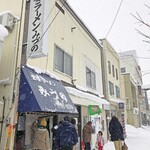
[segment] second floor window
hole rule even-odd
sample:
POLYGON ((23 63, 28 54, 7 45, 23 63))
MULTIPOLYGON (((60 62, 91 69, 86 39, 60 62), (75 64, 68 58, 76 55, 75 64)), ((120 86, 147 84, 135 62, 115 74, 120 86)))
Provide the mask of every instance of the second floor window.
POLYGON ((119 98, 120 98, 120 88, 117 86, 115 86, 116 90, 116 97, 119 98))
POLYGON ((72 57, 65 52, 61 49, 59 47, 55 46, 55 53, 54 64, 54 68, 57 70, 70 76, 72 76, 72 57))
POLYGON ((114 95, 114 85, 110 80, 109 82, 109 91, 110 95, 114 95))
POLYGON ((108 62, 108 71, 110 75, 111 73, 111 64, 109 60, 108 62))
POLYGON ((122 68, 121 69, 121 73, 125 73, 126 72, 126 68, 124 67, 122 68))
POLYGON ((115 76, 115 69, 113 64, 112 66, 112 72, 114 78, 115 76))
POLYGON ((142 90, 141 86, 138 86, 138 94, 141 95, 142 95, 142 90))
POLYGON ((96 89, 96 77, 95 73, 88 68, 86 66, 86 85, 91 88, 96 89))
POLYGON ((116 68, 116 78, 118 81, 118 70, 116 68))

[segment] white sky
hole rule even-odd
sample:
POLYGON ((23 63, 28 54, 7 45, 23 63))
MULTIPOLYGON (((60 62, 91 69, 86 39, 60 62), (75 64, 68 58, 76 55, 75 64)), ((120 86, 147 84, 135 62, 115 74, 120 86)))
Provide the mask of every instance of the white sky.
MULTIPOLYGON (((137 11, 146 22, 150 21, 149 19, 150 15, 150 9, 149 9, 143 5, 146 4, 150 7, 150 1, 148 0, 123 0, 123 2, 118 15, 110 33, 108 34, 107 39, 117 52, 121 52, 131 50, 136 50, 138 57, 146 57, 150 58, 150 44, 148 44, 142 41, 146 39, 143 36, 139 35, 135 29, 135 28, 140 30, 149 35, 149 31, 150 31, 147 27, 143 26, 140 25, 137 21, 131 14, 131 13, 135 15, 137 11)), ((115 17, 117 11, 119 7, 121 0, 67 0, 68 2, 76 13, 90 30, 97 39, 105 38, 115 17)), ((139 58, 139 62, 142 70, 143 78, 143 84, 150 84, 150 59, 139 58)))
MULTIPOLYGON (((130 125, 126 125, 127 137, 125 141, 128 146, 128 149, 131 150, 149 150, 150 148, 150 143, 149 138, 150 140, 150 127, 136 128, 130 125)), ((113 142, 109 142, 111 141, 107 142, 104 146, 104 149, 107 150, 115 150, 113 142)))

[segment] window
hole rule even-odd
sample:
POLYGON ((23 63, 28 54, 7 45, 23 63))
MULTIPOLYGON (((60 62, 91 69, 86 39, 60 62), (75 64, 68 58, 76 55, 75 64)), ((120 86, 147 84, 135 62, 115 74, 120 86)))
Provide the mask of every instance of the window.
POLYGON ((86 85, 94 89, 96 89, 96 77, 95 73, 88 68, 86 66, 86 85))
POLYGON ((55 49, 55 54, 54 67, 55 69, 60 71, 61 72, 66 74, 70 76, 72 76, 72 57, 63 51, 63 50, 56 46, 55 49))
POLYGON ((115 77, 115 72, 114 65, 112 65, 112 69, 113 77, 115 77))
POLYGON ((138 86, 138 94, 141 95, 142 95, 142 90, 141 86, 138 86))
POLYGON ((116 78, 118 81, 118 70, 116 68, 116 78))
POLYGON ((126 68, 124 67, 122 68, 121 69, 121 73, 125 73, 126 72, 126 68))
POLYGON ((108 62, 108 71, 110 75, 111 73, 111 64, 109 60, 108 62))
POLYGON ((119 98, 120 98, 120 88, 117 86, 115 86, 116 92, 116 97, 119 98))
POLYGON ((114 85, 110 80, 109 82, 109 89, 110 95, 114 95, 114 85))

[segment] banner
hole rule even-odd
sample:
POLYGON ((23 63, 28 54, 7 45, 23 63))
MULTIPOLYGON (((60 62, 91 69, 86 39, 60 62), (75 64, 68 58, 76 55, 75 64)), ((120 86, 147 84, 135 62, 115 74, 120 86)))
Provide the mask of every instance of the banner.
POLYGON ((98 114, 102 112, 99 106, 97 105, 90 105, 89 104, 88 109, 90 115, 98 114))
POLYGON ((27 58, 37 58, 42 57, 47 55, 48 45, 48 35, 47 31, 45 34, 45 32, 48 26, 49 20, 50 19, 47 19, 48 14, 50 10, 49 8, 50 4, 49 5, 49 0, 33 0, 31 1, 30 2, 30 6, 29 23, 28 33, 27 48, 27 58))

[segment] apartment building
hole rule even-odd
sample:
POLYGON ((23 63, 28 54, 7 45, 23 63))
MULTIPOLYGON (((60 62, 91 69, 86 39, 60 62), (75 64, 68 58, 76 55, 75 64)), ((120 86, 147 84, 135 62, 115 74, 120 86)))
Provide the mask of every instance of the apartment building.
POLYGON ((107 39, 102 39, 99 41, 101 41, 103 48, 103 53, 102 57, 103 61, 103 72, 103 86, 105 99, 107 99, 110 103, 110 111, 108 110, 106 114, 107 121, 108 123, 112 116, 117 116, 124 128, 124 133, 125 131, 125 106, 123 94, 123 90, 121 84, 122 84, 121 80, 120 65, 120 59, 115 50, 112 46, 108 41, 107 39))
POLYGON ((142 121, 142 117, 140 116, 145 113, 145 109, 142 88, 142 79, 141 70, 138 62, 137 55, 135 50, 130 50, 132 51, 128 51, 120 53, 119 54, 121 58, 121 73, 124 79, 125 91, 126 102, 127 118, 127 123, 133 125, 137 127, 141 126, 142 121))

